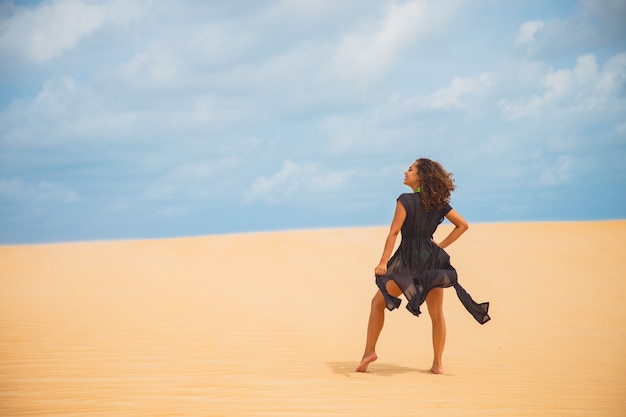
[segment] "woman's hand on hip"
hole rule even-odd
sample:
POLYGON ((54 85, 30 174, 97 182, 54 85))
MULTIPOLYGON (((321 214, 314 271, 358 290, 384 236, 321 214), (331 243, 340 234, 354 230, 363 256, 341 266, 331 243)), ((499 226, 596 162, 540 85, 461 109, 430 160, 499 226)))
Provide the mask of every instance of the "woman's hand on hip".
POLYGON ((379 276, 383 276, 386 275, 387 271, 387 267, 386 264, 382 263, 375 267, 375 275, 379 276))

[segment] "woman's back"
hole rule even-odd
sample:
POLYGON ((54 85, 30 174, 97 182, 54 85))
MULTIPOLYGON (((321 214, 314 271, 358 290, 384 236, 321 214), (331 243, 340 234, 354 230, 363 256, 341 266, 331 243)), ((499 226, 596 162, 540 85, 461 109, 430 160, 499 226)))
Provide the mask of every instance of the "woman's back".
POLYGON ((452 209, 448 203, 443 209, 431 211, 425 211, 421 203, 421 198, 420 193, 406 193, 401 195, 398 199, 405 209, 407 214, 401 230, 403 239, 418 238, 426 238, 431 239, 438 226, 443 220, 444 216, 452 209))

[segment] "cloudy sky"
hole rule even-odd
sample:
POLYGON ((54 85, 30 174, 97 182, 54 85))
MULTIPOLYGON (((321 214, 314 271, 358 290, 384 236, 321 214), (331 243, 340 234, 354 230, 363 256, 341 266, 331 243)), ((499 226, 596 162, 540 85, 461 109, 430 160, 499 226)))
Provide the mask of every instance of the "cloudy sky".
POLYGON ((626 0, 545 1, 465 0, 252 0, 228 1, 89 0, 0 1, 0 240, 2 244, 185 236, 290 229, 327 228, 389 224, 398 194, 409 191, 402 183, 404 170, 419 156, 441 161, 455 176, 457 187, 451 203, 469 222, 584 220, 626 218, 626 24, 626 0))

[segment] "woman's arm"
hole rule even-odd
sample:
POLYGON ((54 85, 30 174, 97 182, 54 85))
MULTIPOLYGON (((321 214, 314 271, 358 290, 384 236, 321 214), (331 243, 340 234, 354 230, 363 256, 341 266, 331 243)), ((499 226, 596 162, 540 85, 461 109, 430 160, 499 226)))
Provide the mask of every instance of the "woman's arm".
POLYGON ((375 275, 385 275, 387 271, 387 263, 391 256, 396 240, 397 236, 401 230, 401 229, 406 217, 406 211, 403 205, 398 200, 389 233, 386 239, 383 252, 379 264, 375 269, 375 275))
POLYGON ((442 241, 438 244, 441 248, 445 248, 451 244, 459 238, 469 227, 468 223, 465 220, 456 210, 452 209, 445 217, 453 224, 456 226, 447 237, 442 241))

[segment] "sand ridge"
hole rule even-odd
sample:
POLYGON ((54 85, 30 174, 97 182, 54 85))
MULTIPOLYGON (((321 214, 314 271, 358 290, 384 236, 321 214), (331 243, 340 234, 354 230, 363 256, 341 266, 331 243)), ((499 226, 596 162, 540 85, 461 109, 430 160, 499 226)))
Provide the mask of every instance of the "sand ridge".
MULTIPOLYGON (((370 298, 374 292, 373 269, 379 258, 388 227, 295 231, 139 241, 102 242, 0 247, 0 416, 376 416, 416 414, 434 416, 626 416, 626 258, 623 254, 626 237, 626 221, 494 224, 476 224, 448 250, 463 285, 477 301, 490 301, 492 321, 481 327, 460 305, 452 289, 446 290, 445 308, 449 334, 443 360, 448 374, 436 377, 428 372, 431 360, 430 325, 426 310, 418 319, 403 309, 389 313, 378 348, 379 358, 364 375, 353 372, 362 353, 370 298)), ((436 237, 443 237, 451 226, 443 224, 436 237)))

